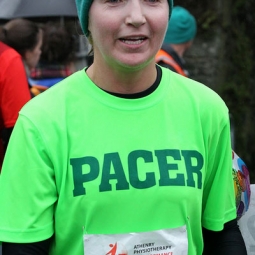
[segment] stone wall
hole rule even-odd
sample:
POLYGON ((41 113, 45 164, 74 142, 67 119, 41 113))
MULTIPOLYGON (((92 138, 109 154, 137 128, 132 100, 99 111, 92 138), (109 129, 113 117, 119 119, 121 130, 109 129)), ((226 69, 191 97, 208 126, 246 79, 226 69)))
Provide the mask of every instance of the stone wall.
POLYGON ((190 71, 190 78, 198 81, 210 87, 214 87, 216 81, 215 76, 217 72, 218 52, 219 48, 219 44, 218 40, 205 41, 198 36, 194 41, 192 46, 186 54, 185 58, 188 70, 190 71))

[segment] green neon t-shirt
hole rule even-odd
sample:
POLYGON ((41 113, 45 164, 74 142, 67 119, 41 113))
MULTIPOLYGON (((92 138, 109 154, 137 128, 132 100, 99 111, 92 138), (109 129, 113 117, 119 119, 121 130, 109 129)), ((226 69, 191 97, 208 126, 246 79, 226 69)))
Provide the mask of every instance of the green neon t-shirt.
POLYGON ((30 101, 22 110, 10 140, 0 179, 0 219, 0 241, 28 243, 43 240, 55 235, 50 255, 83 255, 83 233, 94 234, 121 234, 135 232, 144 232, 175 228, 186 225, 188 237, 188 255, 202 254, 203 245, 201 228, 203 226, 211 230, 221 230, 224 223, 235 218, 236 214, 232 176, 232 168, 228 109, 217 94, 203 85, 162 68, 163 73, 161 81, 157 89, 149 95, 138 99, 124 99, 108 94, 93 84, 84 71, 79 71, 30 101))

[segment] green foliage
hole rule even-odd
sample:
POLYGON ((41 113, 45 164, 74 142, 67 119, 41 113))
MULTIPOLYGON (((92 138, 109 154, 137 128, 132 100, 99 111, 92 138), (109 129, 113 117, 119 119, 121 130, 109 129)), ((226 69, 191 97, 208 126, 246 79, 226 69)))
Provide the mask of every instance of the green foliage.
POLYGON ((197 21, 200 26, 203 30, 207 31, 211 30, 212 27, 215 23, 217 19, 217 17, 216 13, 210 10, 209 10, 205 12, 199 17, 198 21, 197 21))

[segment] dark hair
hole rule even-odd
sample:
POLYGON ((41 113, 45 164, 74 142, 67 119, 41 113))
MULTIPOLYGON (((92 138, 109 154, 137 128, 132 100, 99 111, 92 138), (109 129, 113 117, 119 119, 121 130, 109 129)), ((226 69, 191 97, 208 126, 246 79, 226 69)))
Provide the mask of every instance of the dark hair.
POLYGON ((57 23, 48 22, 50 23, 45 24, 44 28, 43 39, 42 49, 41 60, 42 61, 49 63, 64 63, 70 61, 74 57, 75 45, 75 41, 73 35, 69 32, 65 26, 57 23))
POLYGON ((2 30, 2 32, 0 29, 0 40, 9 46, 13 48, 19 53, 20 53, 23 57, 26 50, 33 50, 36 45, 37 45, 38 41, 38 36, 40 29, 39 25, 31 21, 24 19, 13 19, 3 25, 2 30))

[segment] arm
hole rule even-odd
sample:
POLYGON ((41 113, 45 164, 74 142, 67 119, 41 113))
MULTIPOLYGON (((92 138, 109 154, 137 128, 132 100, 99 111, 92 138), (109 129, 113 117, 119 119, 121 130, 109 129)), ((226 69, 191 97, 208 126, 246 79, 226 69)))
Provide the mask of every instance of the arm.
POLYGON ((2 245, 2 254, 5 255, 48 255, 51 241, 51 238, 38 242, 32 243, 9 243, 3 242, 2 245))
POLYGON ((7 148, 8 144, 13 128, 14 127, 9 127, 11 128, 6 128, 2 130, 1 134, 2 142, 3 140, 3 144, 5 151, 7 148))
MULTIPOLYGON (((0 210, 0 239, 3 243, 4 254, 13 254, 9 251, 15 250, 16 254, 29 255, 29 253, 20 253, 21 243, 27 243, 32 252, 35 245, 40 244, 39 240, 45 240, 51 237, 54 233, 54 229, 53 210, 56 199, 55 195, 56 187, 54 176, 54 172, 50 166, 50 161, 48 157, 43 144, 43 140, 35 126, 26 118, 21 114, 19 119, 16 123, 9 142, 7 152, 5 156, 5 162, 0 177, 0 202, 2 210, 0 210), (20 176, 19 181, 14 185, 9 184, 17 179, 12 176, 20 176), (12 167, 14 163, 17 167, 12 167)), ((44 248, 39 252, 34 253, 43 255, 44 248)))
POLYGON ((235 219, 224 224, 224 229, 221 231, 211 231, 204 228, 203 228, 204 250, 203 255, 215 255, 213 254, 222 255, 247 255, 247 253, 244 241, 238 226, 237 224, 237 220, 235 219))
POLYGON ((209 146, 210 153, 208 155, 209 160, 208 169, 210 170, 206 176, 204 190, 204 203, 203 218, 202 222, 203 228, 204 250, 203 255, 247 255, 245 244, 237 223, 237 219, 235 195, 232 172, 232 152, 230 138, 230 126, 228 113, 228 109, 222 106, 222 110, 218 109, 214 113, 223 113, 221 121, 214 126, 212 122, 216 122, 217 118, 210 123, 209 133, 211 138, 209 146))

